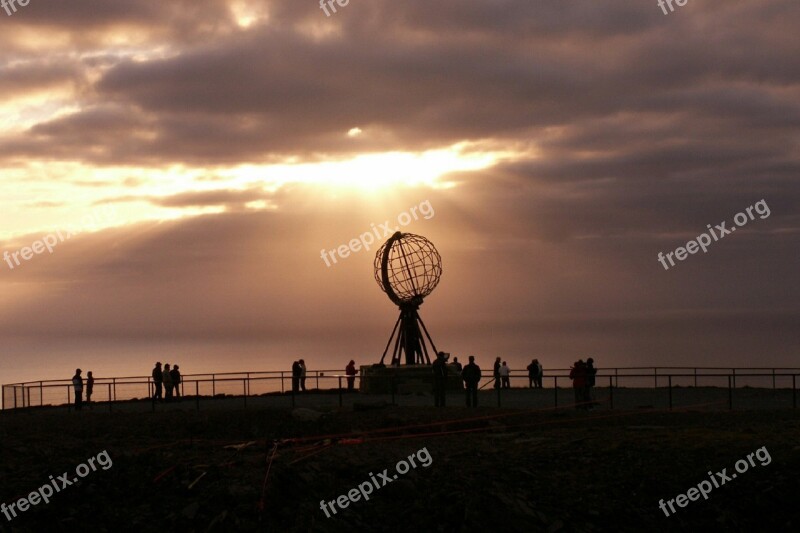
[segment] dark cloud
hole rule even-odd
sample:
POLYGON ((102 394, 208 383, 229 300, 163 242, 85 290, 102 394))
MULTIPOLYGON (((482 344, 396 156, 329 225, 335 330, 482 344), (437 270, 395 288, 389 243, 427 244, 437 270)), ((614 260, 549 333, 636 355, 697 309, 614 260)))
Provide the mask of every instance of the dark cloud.
MULTIPOLYGON (((41 123, 19 138, 5 140, 7 148, 34 156, 72 157, 103 163, 214 162, 263 161, 276 156, 346 153, 402 148, 421 149, 471 139, 519 140, 545 138, 555 129, 583 133, 588 124, 630 116, 642 131, 658 132, 662 140, 686 138, 684 147, 673 145, 673 154, 688 161, 712 144, 725 144, 722 159, 753 144, 742 131, 758 132, 758 143, 790 151, 785 134, 797 126, 799 65, 792 59, 800 40, 793 28, 800 19, 800 9, 788 0, 753 1, 715 6, 691 5, 665 18, 657 7, 618 1, 559 4, 505 1, 498 5, 479 2, 395 2, 387 0, 349 6, 328 19, 312 5, 287 0, 262 4, 270 19, 245 31, 221 30, 214 37, 190 42, 153 33, 152 39, 173 39, 174 54, 144 62, 119 57, 86 93, 87 103, 76 114, 41 123), (324 38, 312 36, 310 25, 340 31, 324 38), (357 142, 344 135, 354 125, 366 132, 357 142)), ((101 8, 87 20, 108 26, 117 19, 135 23, 159 16, 159 25, 207 27, 232 18, 222 2, 208 2, 189 8, 183 3, 162 7, 134 2, 125 8, 101 8)), ((620 146, 630 139, 625 131, 605 130, 605 143, 620 146)), ((61 25, 73 29, 69 17, 61 25)))

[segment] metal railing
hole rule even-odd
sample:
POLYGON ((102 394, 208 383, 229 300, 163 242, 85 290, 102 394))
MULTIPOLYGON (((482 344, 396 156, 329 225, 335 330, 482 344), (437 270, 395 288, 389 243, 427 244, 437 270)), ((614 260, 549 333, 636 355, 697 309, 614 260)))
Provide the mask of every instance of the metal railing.
MULTIPOLYGON (((751 388, 770 389, 781 394, 777 405, 788 407, 788 394, 791 389, 791 407, 797 407, 797 382, 800 372, 799 368, 723 368, 701 367, 619 367, 598 369, 596 390, 605 392, 609 407, 614 408, 615 398, 620 404, 620 395, 632 396, 625 391, 651 390, 655 394, 653 404, 662 404, 671 409, 675 403, 674 393, 684 397, 688 388, 727 390, 726 399, 729 408, 734 408, 734 390, 751 388), (768 386, 754 387, 754 383, 768 386), (659 389, 665 389, 665 394, 660 394, 659 389)), ((193 400, 199 411, 201 402, 214 398, 239 398, 246 407, 248 399, 270 396, 284 397, 294 407, 299 399, 309 395, 293 391, 291 371, 235 372, 204 374, 190 374, 182 376, 179 393, 183 400, 193 400)), ((72 380, 42 380, 3 385, 3 409, 9 410, 34 407, 71 405, 73 400, 72 380)), ((112 411, 115 404, 137 400, 148 400, 156 410, 156 404, 153 400, 154 384, 148 376, 95 378, 92 399, 94 404, 100 403, 112 411)), ((306 382, 316 393, 335 398, 338 405, 342 406, 346 395, 346 376, 339 370, 307 371, 306 382)), ((553 391, 553 405, 559 406, 559 391, 570 388, 569 369, 553 369, 545 372, 543 379, 544 388, 553 391)), ((529 384, 527 370, 512 370, 510 380, 517 387, 513 389, 497 388, 497 406, 502 405, 503 396, 519 404, 518 391, 529 384)), ((398 396, 405 397, 392 382, 386 395, 394 404, 398 396)), ((493 377, 485 371, 480 385, 484 392, 493 385, 493 377)), ((380 379, 371 375, 370 379, 380 379)))

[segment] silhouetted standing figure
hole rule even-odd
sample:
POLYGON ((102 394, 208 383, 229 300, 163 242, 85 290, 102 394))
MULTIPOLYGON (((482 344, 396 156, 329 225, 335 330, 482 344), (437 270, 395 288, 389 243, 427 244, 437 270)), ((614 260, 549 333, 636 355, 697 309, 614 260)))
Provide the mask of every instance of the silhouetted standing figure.
MULTIPOLYGON (((461 376, 463 369, 463 365, 459 362, 457 357, 453 357, 453 364, 455 368, 458 375, 461 376)), ((459 385, 462 389, 463 388, 463 384, 459 380, 459 385)))
POLYGON ((445 357, 443 352, 439 352, 437 355, 437 359, 433 362, 432 368, 434 379, 434 387, 435 407, 444 407, 446 400, 446 385, 448 372, 445 357))
POLYGON ((91 408, 91 398, 93 391, 94 380, 92 371, 87 371, 86 390, 86 401, 87 405, 91 408))
POLYGON ((172 380, 170 366, 169 364, 165 364, 164 369, 162 373, 162 377, 164 389, 164 397, 165 401, 169 402, 172 398, 173 390, 172 380))
POLYGON ((499 370, 502 382, 502 388, 510 388, 510 370, 505 361, 503 361, 500 370, 499 370))
POLYGON ((573 386, 575 397, 576 408, 580 409, 584 407, 583 403, 584 399, 586 382, 586 367, 583 360, 578 360, 570 370, 569 378, 573 381, 573 386))
POLYGON ((179 369, 179 367, 176 363, 170 372, 174 394, 175 397, 180 397, 180 388, 179 386, 181 382, 181 375, 179 369))
POLYGON ((81 369, 77 368, 75 374, 72 379, 74 390, 74 403, 76 411, 82 409, 83 381, 81 375, 81 369))
POLYGON ((355 377, 357 373, 354 360, 351 360, 347 366, 345 370, 347 376, 347 387, 349 392, 352 392, 354 389, 355 377))
POLYGON ((300 378, 301 378, 302 370, 298 361, 294 361, 292 365, 292 389, 293 393, 299 392, 300 378))
POLYGON ((529 381, 529 388, 533 388, 535 385, 536 376, 538 371, 538 366, 535 359, 527 366, 529 381))
POLYGON ((157 362, 152 372, 152 378, 154 385, 154 391, 153 400, 162 401, 162 390, 163 376, 162 372, 161 363, 157 362))
POLYGON ((474 356, 469 356, 469 362, 463 369, 462 376, 466 389, 466 407, 477 407, 477 398, 478 384, 481 378, 481 371, 479 366, 474 361, 474 356))
POLYGON ((543 368, 541 364, 538 360, 539 359, 534 359, 534 362, 538 368, 535 380, 535 383, 538 389, 543 387, 542 383, 543 375, 543 368))
POLYGON ((299 364, 301 369, 300 382, 300 387, 302 391, 306 391, 306 367, 303 359, 299 359, 299 364))
POLYGON ((494 385, 494 389, 499 389, 501 386, 500 367, 501 369, 501 358, 497 357, 495 361, 493 369, 494 385))
POLYGON ((597 371, 594 366, 594 361, 591 357, 587 359, 586 368, 586 380, 584 400, 587 404, 587 409, 591 408, 593 400, 592 395, 592 389, 595 385, 596 378, 595 378, 597 371))

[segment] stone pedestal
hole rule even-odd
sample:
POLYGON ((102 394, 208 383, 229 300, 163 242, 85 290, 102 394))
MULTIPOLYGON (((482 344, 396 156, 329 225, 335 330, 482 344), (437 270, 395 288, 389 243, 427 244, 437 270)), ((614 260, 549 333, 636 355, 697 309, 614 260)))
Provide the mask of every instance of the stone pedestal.
MULTIPOLYGON (((433 393, 433 375, 431 365, 411 365, 393 366, 365 365, 360 367, 360 373, 362 377, 360 383, 360 392, 372 394, 390 394, 393 388, 396 394, 416 393, 433 393)), ((448 364, 447 390, 462 390, 463 384, 461 377, 454 365, 448 364)))

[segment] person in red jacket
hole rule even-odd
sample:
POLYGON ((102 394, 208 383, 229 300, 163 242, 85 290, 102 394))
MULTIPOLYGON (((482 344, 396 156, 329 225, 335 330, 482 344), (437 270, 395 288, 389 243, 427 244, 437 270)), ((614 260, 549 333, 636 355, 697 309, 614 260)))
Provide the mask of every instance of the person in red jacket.
POLYGON ((573 386, 575 397, 576 408, 584 408, 584 396, 586 384, 586 366, 582 359, 576 362, 570 371, 569 377, 573 382, 573 386))

